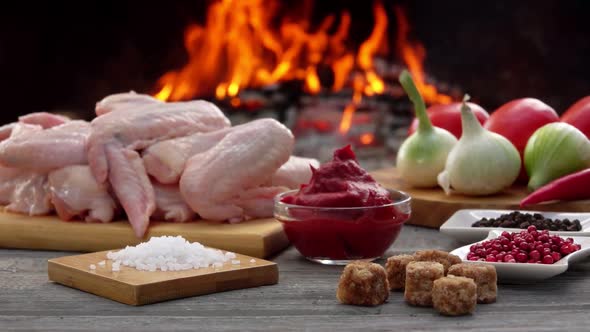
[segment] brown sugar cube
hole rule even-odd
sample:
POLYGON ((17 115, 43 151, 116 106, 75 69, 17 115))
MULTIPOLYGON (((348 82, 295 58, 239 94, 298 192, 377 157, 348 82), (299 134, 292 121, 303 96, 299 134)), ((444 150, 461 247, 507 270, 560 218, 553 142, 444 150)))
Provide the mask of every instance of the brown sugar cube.
POLYGON ((433 281, 432 296, 433 306, 438 312, 444 315, 454 316, 472 313, 475 309, 477 302, 477 287, 473 279, 464 277, 448 276, 433 281))
POLYGON ((407 303, 417 306, 432 306, 432 287, 434 280, 438 279, 444 276, 444 268, 442 264, 435 262, 415 262, 409 262, 406 268, 406 276, 404 297, 407 303))
POLYGON ((457 256, 444 251, 438 250, 423 250, 421 251, 417 251, 414 255, 415 261, 429 261, 441 263, 444 267, 444 272, 446 276, 448 270, 450 266, 461 263, 463 261, 457 256))
POLYGON ((487 264, 482 264, 463 263, 454 265, 449 268, 448 275, 461 276, 473 279, 477 286, 477 299, 478 303, 492 303, 496 301, 497 293, 497 275, 495 267, 487 264))
POLYGON ((403 290, 405 285, 406 267, 408 263, 414 261, 414 257, 411 255, 395 255, 397 256, 392 256, 387 259, 386 266, 387 278, 388 278, 390 290, 403 290))
POLYGON ((381 265, 367 262, 356 261, 347 265, 344 269, 341 275, 337 291, 337 298, 341 303, 346 304, 369 306, 375 306, 383 303, 388 299, 389 293, 389 286, 385 270, 381 265))

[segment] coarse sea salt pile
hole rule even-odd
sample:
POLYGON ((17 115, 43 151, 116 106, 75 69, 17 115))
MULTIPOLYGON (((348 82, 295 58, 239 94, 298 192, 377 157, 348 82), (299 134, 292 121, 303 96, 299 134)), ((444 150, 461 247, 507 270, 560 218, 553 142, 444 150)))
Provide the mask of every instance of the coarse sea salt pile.
POLYGON ((113 271, 119 271, 121 265, 132 267, 138 270, 149 271, 176 271, 203 268, 212 267, 221 267, 224 263, 236 258, 236 254, 229 252, 223 253, 222 251, 208 248, 197 242, 191 243, 180 236, 163 236, 161 237, 153 237, 147 242, 143 242, 136 246, 129 246, 117 252, 107 252, 107 258, 113 261, 112 268, 113 271))

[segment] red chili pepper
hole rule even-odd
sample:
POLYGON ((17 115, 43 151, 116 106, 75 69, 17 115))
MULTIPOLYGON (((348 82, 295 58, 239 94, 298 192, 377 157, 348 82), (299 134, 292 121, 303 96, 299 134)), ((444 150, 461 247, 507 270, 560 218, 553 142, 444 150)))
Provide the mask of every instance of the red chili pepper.
POLYGON ((529 195, 520 202, 520 206, 522 207, 543 202, 558 200, 566 201, 571 200, 587 199, 590 198, 590 168, 589 168, 565 176, 555 180, 538 189, 529 195))

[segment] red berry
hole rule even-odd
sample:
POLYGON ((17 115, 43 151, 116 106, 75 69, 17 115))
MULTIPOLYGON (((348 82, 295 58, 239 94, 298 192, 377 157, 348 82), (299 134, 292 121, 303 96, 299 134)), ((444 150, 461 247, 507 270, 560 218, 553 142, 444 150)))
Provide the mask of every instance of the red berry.
POLYGON ((553 258, 555 262, 559 261, 561 258, 562 257, 560 253, 556 252, 553 252, 552 254, 552 258, 553 258))
POLYGON ((537 231, 537 229, 534 225, 530 225, 529 227, 528 225, 527 231, 530 232, 537 231))
POLYGON ((573 251, 570 245, 569 244, 565 244, 561 246, 559 252, 564 255, 564 256, 569 254, 573 251))
POLYGON ((516 261, 517 261, 521 263, 523 263, 527 261, 528 259, 527 254, 521 252, 516 255, 516 261))
POLYGON ((529 253, 529 256, 532 260, 537 261, 540 259, 541 255, 539 251, 538 250, 534 250, 529 253))
POLYGON ((553 264, 554 262, 554 260, 552 256, 550 255, 545 255, 542 260, 543 264, 553 264))

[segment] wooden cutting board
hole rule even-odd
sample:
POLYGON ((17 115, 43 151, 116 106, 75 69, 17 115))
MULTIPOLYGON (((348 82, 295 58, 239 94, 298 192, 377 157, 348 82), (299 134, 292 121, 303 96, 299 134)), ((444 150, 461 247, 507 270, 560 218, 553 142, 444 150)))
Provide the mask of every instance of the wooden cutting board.
MULTIPOLYGON (((514 186, 499 194, 488 196, 468 196, 455 194, 447 196, 441 188, 423 189, 418 189, 407 186, 397 173, 395 168, 388 168, 370 172, 376 180, 386 188, 404 191, 412 197, 412 215, 408 223, 423 226, 437 228, 441 226, 452 214, 461 209, 503 209, 516 210, 520 209, 519 203, 528 193, 525 186, 514 186)), ((562 212, 590 212, 590 200, 583 201, 561 202, 528 206, 525 210, 532 210, 562 212)))
POLYGON ((233 264, 231 260, 219 268, 205 268, 180 271, 157 271, 153 272, 141 271, 121 265, 120 270, 115 272, 111 270, 112 262, 106 259, 106 251, 101 252, 51 259, 48 263, 48 275, 50 280, 64 285, 130 305, 142 305, 180 298, 238 289, 276 284, 278 280, 278 269, 275 263, 259 259, 252 261, 252 257, 238 254, 234 260, 239 260, 241 264, 233 264), (104 267, 97 265, 103 259, 107 261, 104 267), (91 263, 97 266, 95 270, 90 269, 91 263))
POLYGON ((24 215, 0 212, 0 248, 13 248, 89 252, 109 250, 137 244, 153 236, 174 235, 180 235, 192 242, 199 242, 207 246, 213 247, 256 257, 267 257, 287 247, 289 243, 280 223, 274 219, 257 219, 235 224, 199 220, 195 222, 183 223, 152 222, 144 239, 136 238, 128 222, 124 221, 105 223, 64 222, 56 216, 46 216, 32 217, 24 215))

